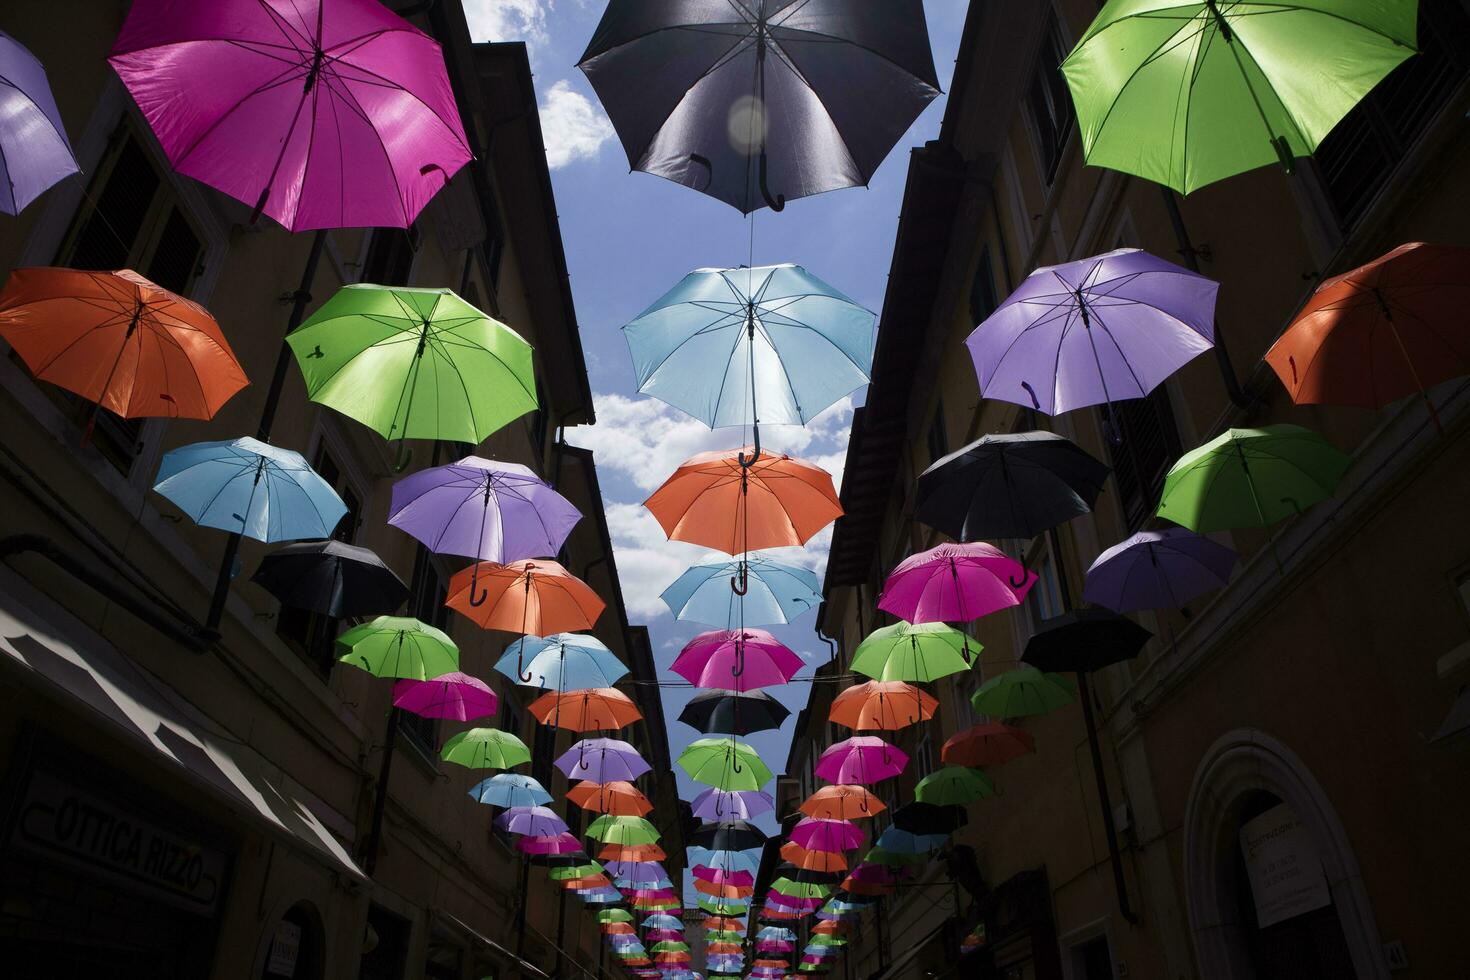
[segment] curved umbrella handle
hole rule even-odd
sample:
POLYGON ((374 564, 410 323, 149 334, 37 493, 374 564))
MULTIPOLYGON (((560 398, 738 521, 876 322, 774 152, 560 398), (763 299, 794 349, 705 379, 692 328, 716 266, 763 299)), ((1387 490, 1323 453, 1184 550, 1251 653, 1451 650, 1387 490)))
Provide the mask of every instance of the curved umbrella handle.
POLYGON ((971 664, 971 656, 968 647, 968 636, 966 635, 962 642, 962 659, 967 665, 971 664))
POLYGON ((393 469, 393 473, 401 473, 407 468, 413 457, 413 450, 407 446, 406 441, 400 440, 399 446, 399 450, 394 462, 393 469))
MULTIPOLYGON (((754 465, 760 458, 761 454, 761 447, 759 431, 759 422, 757 418, 754 423, 753 428, 753 453, 748 459, 742 451, 738 455, 738 462, 742 469, 748 469, 754 465)), ((744 491, 744 485, 742 482, 742 491, 744 491)))
POLYGON ((739 564, 739 571, 737 576, 731 576, 730 580, 732 592, 737 595, 744 596, 748 593, 748 573, 746 561, 742 560, 739 564))
POLYGON ((484 604, 488 598, 488 587, 483 588, 479 588, 478 583, 478 572, 479 564, 477 561, 472 572, 472 579, 470 585, 470 593, 469 602, 472 607, 478 607, 484 604))
POLYGON ((768 183, 768 164, 767 153, 763 145, 759 158, 758 170, 759 188, 762 197, 767 205, 772 211, 777 212, 784 210, 786 200, 784 195, 771 193, 768 183))
POLYGON ((585 740, 579 740, 578 744, 579 752, 578 769, 586 770, 585 761, 585 740))
POLYGON ((533 678, 532 674, 524 669, 524 643, 525 637, 523 636, 521 640, 517 641, 517 665, 516 670, 517 676, 522 683, 530 683, 533 678))
POLYGON ((1013 576, 1007 575, 1009 583, 1013 588, 1020 588, 1025 586, 1031 575, 1031 571, 1027 566, 1024 553, 1019 560, 1021 567, 1021 578, 1018 582, 1013 576))
POLYGON ((861 812, 867 814, 870 812, 866 800, 866 792, 860 799, 858 805, 861 812))
POLYGON ((745 667, 744 655, 743 651, 744 641, 740 640, 736 642, 735 664, 732 667, 730 676, 738 678, 744 673, 745 667))

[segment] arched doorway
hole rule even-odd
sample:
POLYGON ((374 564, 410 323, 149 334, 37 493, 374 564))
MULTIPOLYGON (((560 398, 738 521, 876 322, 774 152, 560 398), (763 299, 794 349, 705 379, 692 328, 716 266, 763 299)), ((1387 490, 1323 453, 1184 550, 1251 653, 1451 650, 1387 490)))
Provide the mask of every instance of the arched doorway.
POLYGON ((300 901, 290 906, 267 930, 263 937, 264 957, 260 975, 263 980, 322 980, 325 974, 325 938, 321 917, 315 905, 307 901, 300 901))
POLYGON ((1196 772, 1185 815, 1185 870, 1188 911, 1202 980, 1250 980, 1289 977, 1293 980, 1388 977, 1376 927, 1355 857, 1333 807, 1302 761, 1282 743, 1261 731, 1246 728, 1226 734, 1209 749, 1196 772))

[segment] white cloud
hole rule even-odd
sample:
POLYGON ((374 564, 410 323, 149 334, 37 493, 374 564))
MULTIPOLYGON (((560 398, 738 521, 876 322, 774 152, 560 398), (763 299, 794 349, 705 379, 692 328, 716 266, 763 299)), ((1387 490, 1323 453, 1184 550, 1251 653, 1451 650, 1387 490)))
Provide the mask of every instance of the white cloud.
POLYGON ((553 6, 552 0, 467 0, 464 6, 471 37, 476 41, 525 41, 531 45, 543 45, 548 39, 546 25, 547 15, 553 6))
POLYGON ((686 568, 710 557, 713 553, 697 546, 667 540, 662 529, 650 512, 637 503, 608 503, 604 506, 617 560, 621 588, 630 616, 636 619, 652 619, 669 612, 659 596, 686 568))
POLYGON ((611 123, 600 107, 584 95, 574 90, 568 80, 563 79, 552 85, 540 107, 541 124, 548 164, 551 169, 557 169, 579 160, 596 158, 605 144, 614 138, 615 132, 611 123))

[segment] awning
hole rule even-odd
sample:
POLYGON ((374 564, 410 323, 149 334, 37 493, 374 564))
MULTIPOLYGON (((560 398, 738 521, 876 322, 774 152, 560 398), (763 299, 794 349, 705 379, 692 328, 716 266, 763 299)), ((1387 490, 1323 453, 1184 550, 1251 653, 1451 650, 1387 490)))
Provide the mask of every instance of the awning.
POLYGON ((549 979, 549 974, 487 937, 452 914, 442 909, 435 909, 433 913, 474 941, 516 966, 520 971, 531 976, 549 979))
POLYGON ((76 702, 141 749, 156 754, 159 761, 261 830, 299 849, 333 871, 361 881, 368 880, 343 847, 306 804, 290 791, 291 782, 285 773, 249 747, 232 738, 171 689, 9 569, 0 569, 0 670, 19 673, 24 681, 76 702))

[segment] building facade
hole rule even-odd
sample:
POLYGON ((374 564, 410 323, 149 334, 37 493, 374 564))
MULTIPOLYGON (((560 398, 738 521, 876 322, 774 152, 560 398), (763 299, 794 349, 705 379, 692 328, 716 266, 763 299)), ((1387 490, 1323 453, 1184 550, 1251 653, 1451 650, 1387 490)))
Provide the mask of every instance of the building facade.
MULTIPOLYGON (((591 911, 522 860, 467 791, 483 774, 440 762, 439 746, 457 727, 390 711, 391 683, 334 662, 333 637, 347 625, 283 608, 249 577, 269 548, 246 539, 215 636, 204 628, 227 535, 195 524, 150 490, 162 454, 183 444, 254 434, 312 238, 249 219, 249 208, 173 172, 105 58, 128 8, 122 0, 7 5, 0 25, 43 61, 84 174, 55 187, 17 218, 0 218, 0 275, 25 265, 131 268, 212 310, 253 382, 210 421, 126 421, 104 414, 85 440, 88 406, 33 377, 7 347, 0 359, 0 950, 8 976, 222 977, 533 978, 601 975, 602 943, 591 911)), ((656 766, 643 789, 666 812, 677 813, 657 687, 646 631, 627 622, 591 454, 564 443, 563 429, 595 422, 525 46, 472 43, 459 2, 397 3, 402 13, 440 42, 474 156, 410 228, 331 231, 310 292, 309 312, 348 282, 451 287, 532 343, 541 409, 505 426, 479 447, 415 442, 410 468, 449 462, 469 453, 525 464, 558 487, 584 514, 558 559, 609 603, 594 632, 627 664, 644 720, 625 733, 656 766)), ((549 763, 575 736, 536 725, 526 708, 533 692, 510 685, 491 668, 511 636, 484 632, 443 607, 446 579, 457 567, 386 524, 396 452, 367 428, 309 402, 295 365, 290 367, 272 441, 301 452, 350 507, 335 536, 374 549, 413 589, 405 613, 446 628, 462 649, 462 669, 493 684, 502 700, 494 725, 517 733, 534 751, 533 771, 559 797, 567 782, 549 763)), ((678 825, 665 828, 668 853, 680 854, 678 825)))
POLYGON ((968 697, 983 680, 1012 667, 1039 622, 1081 605, 1085 571, 1100 552, 1153 520, 1164 475, 1181 453, 1231 428, 1288 422, 1311 427, 1354 459, 1335 497, 1278 526, 1213 535, 1242 555, 1231 585, 1176 612, 1138 615, 1156 637, 1138 659, 1094 674, 1091 686, 1114 825, 1110 848, 1079 706, 1012 721, 1035 737, 1036 751, 992 771, 1000 794, 975 803, 946 852, 866 917, 834 970, 845 977, 1166 978, 1465 976, 1468 958, 1455 941, 1470 854, 1458 841, 1470 811, 1462 688, 1470 679, 1470 526, 1458 515, 1470 483, 1470 385, 1463 379, 1431 390, 1439 424, 1418 398, 1377 410, 1294 405, 1261 358, 1319 282, 1411 241, 1470 244, 1470 9, 1460 0, 1420 0, 1420 51, 1389 77, 1294 172, 1262 168, 1179 198, 1135 177, 1085 166, 1060 63, 1099 9, 1091 0, 972 3, 940 136, 912 153, 868 399, 854 421, 819 625, 840 647, 799 726, 782 791, 786 814, 816 785, 810 767, 822 748, 844 735, 825 720, 857 642, 892 619, 875 607, 885 575, 903 558, 941 540, 913 518, 915 479, 931 462, 985 434, 1051 428, 1113 468, 1095 511, 1031 542, 998 542, 1041 575, 1024 606, 979 620, 971 631, 984 648, 975 670, 933 685, 941 707, 933 722, 900 732, 910 771, 879 790, 890 803, 912 799, 913 782, 937 766, 945 739, 981 721, 968 697), (1097 409, 1049 418, 981 397, 964 339, 1032 269, 1123 247, 1137 246, 1220 281, 1217 350, 1194 360, 1147 399, 1115 405, 1121 442, 1109 440, 1097 409), (1280 832, 1310 896, 1286 918, 1262 910, 1241 840, 1280 832), (980 936, 980 950, 959 958, 965 934, 980 936))

